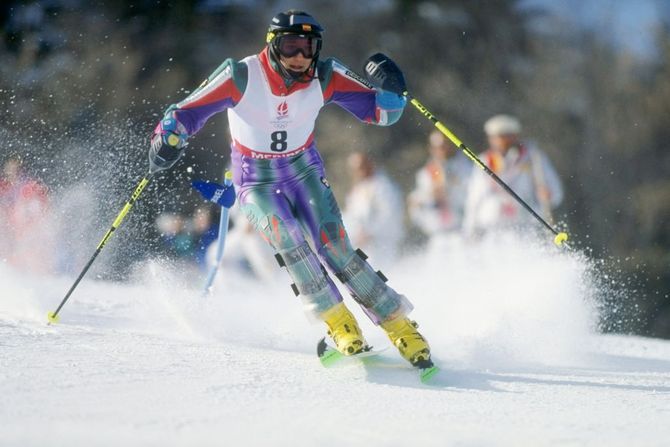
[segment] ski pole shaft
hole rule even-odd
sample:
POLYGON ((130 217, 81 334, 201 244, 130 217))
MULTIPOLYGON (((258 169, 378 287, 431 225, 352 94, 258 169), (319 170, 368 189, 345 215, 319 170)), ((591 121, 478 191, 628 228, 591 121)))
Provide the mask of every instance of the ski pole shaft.
MULTIPOLYGON (((203 296, 211 292, 211 288, 223 256, 224 252, 226 238, 229 225, 229 208, 225 207, 222 207, 220 216, 218 237, 215 264, 210 267, 203 292, 203 296)), ((226 171, 224 178, 224 185, 228 187, 232 185, 232 172, 226 171)))
POLYGON ((536 212, 513 190, 496 174, 485 164, 454 134, 441 122, 419 101, 411 95, 407 90, 402 93, 410 102, 418 111, 432 122, 437 129, 441 132, 457 147, 480 168, 508 193, 536 219, 550 231, 554 234, 554 243, 558 246, 562 245, 569 248, 567 241, 568 237, 567 233, 558 231, 536 212))
POLYGON ((153 176, 153 174, 149 174, 141 180, 135 189, 130 198, 125 204, 117 216, 109 229, 99 243, 94 253, 85 266, 59 305, 55 311, 48 313, 48 323, 58 323, 58 314, 89 269, 97 257, 126 216, 153 176))

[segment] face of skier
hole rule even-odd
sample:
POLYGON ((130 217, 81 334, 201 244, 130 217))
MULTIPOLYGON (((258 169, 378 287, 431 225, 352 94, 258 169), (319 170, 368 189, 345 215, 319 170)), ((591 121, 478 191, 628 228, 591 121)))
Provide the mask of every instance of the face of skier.
POLYGON ((280 54, 280 62, 287 70, 298 73, 302 73, 309 69, 309 67, 312 61, 312 58, 306 58, 300 53, 295 54, 297 55, 290 57, 286 57, 280 54))
POLYGON ((497 135, 489 135, 488 138, 489 145, 491 149, 497 152, 505 154, 509 149, 517 145, 520 137, 516 134, 503 134, 497 135))
POLYGON ((314 56, 318 50, 320 43, 320 39, 311 36, 290 34, 286 34, 276 38, 275 44, 278 50, 280 57, 280 63, 288 70, 295 73, 302 73, 308 70, 312 62, 314 56))

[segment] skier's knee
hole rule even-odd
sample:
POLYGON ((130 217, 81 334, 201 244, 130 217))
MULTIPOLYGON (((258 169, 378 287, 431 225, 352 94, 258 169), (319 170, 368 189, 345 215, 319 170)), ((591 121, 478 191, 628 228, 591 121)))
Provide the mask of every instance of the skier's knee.
POLYGON ((294 246, 299 244, 305 240, 298 225, 289 220, 283 219, 274 214, 266 214, 262 212, 258 206, 251 204, 246 204, 242 209, 250 223, 259 233, 264 240, 277 250, 287 246, 294 246))
POLYGON ((342 270, 346 262, 352 255, 354 251, 342 224, 337 222, 327 222, 320 227, 319 248, 318 250, 320 258, 329 266, 332 271, 338 271, 342 270))

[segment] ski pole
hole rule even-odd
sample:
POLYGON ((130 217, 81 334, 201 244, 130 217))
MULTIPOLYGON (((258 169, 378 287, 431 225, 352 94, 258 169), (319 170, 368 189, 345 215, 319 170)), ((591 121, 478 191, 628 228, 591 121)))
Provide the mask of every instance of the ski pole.
POLYGON ((152 178, 154 174, 150 173, 141 180, 136 187, 130 198, 125 204, 104 236, 98 245, 94 253, 85 266, 55 311, 48 313, 48 324, 57 323, 59 319, 58 315, 60 311, 91 266, 96 258, 102 250, 113 234, 120 225, 136 201, 152 178))
MULTIPOLYGON (((215 263, 210 267, 203 291, 203 297, 211 293, 213 282, 224 254, 225 242, 229 225, 229 207, 222 206, 219 224, 219 229, 217 243, 216 256, 215 263)), ((229 188, 232 184, 232 172, 226 171, 224 178, 224 185, 229 188)))
POLYGON ((567 233, 558 231, 537 213, 516 193, 497 175, 486 165, 459 139, 441 122, 420 102, 406 90, 401 93, 407 98, 416 109, 433 123, 436 128, 441 132, 457 147, 480 168, 487 174, 507 192, 533 216, 550 231, 554 234, 554 243, 558 246, 563 246, 570 248, 566 241, 568 237, 567 233))

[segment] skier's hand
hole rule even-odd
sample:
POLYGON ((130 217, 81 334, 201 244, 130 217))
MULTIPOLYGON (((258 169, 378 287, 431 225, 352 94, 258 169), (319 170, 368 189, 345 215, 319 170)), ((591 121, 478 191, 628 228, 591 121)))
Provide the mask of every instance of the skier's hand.
POLYGON ((404 75, 395 62, 385 55, 381 53, 376 53, 368 58, 364 68, 367 79, 375 88, 394 93, 401 96, 407 91, 404 75))
POLYGON ((149 156, 150 172, 152 173, 171 168, 179 159, 183 154, 187 144, 186 139, 188 136, 183 126, 172 116, 168 115, 158 124, 151 139, 151 146, 149 152, 149 156))

